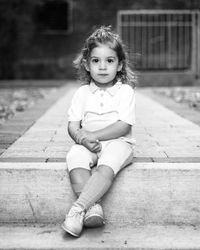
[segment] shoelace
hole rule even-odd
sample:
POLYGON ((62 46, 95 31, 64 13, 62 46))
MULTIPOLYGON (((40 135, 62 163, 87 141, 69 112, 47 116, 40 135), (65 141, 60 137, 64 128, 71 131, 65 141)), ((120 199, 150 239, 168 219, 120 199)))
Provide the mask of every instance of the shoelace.
POLYGON ((83 219, 84 215, 84 211, 77 211, 74 210, 70 211, 70 214, 66 216, 69 217, 77 217, 81 220, 80 221, 83 219))

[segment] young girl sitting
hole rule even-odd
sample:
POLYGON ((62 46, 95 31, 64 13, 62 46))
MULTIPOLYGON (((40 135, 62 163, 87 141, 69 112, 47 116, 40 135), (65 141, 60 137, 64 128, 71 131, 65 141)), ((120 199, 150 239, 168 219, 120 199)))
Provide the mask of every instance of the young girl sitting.
POLYGON ((83 226, 90 227, 95 227, 105 225, 103 211, 99 201, 111 186, 118 172, 133 161, 133 146, 136 142, 132 136, 132 127, 135 123, 135 105, 134 84, 135 76, 128 65, 128 61, 124 46, 118 35, 112 31, 110 27, 101 27, 94 32, 86 41, 79 57, 75 60, 75 64, 78 69, 79 75, 84 84, 78 89, 73 97, 72 101, 68 114, 68 131, 75 143, 71 148, 67 155, 67 163, 72 189, 77 194, 77 199, 66 216, 65 220, 62 225, 63 230, 76 237, 80 236, 83 226), (92 173, 90 169, 97 164, 96 170, 92 173))

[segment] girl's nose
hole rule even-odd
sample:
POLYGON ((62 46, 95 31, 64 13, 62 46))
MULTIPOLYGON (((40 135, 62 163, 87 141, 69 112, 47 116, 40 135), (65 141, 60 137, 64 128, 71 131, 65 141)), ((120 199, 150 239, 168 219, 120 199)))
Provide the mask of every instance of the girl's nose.
POLYGON ((101 70, 106 69, 106 62, 102 61, 100 63, 100 67, 99 67, 101 70))

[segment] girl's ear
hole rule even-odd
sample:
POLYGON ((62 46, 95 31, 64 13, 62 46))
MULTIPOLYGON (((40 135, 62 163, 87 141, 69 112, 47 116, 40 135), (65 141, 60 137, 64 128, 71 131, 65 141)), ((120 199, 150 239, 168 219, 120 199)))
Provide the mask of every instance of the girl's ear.
POLYGON ((117 71, 120 72, 122 69, 123 65, 122 61, 120 62, 119 63, 117 71))
POLYGON ((90 70, 88 64, 86 60, 83 61, 84 65, 84 66, 87 72, 88 71, 89 73, 90 70))

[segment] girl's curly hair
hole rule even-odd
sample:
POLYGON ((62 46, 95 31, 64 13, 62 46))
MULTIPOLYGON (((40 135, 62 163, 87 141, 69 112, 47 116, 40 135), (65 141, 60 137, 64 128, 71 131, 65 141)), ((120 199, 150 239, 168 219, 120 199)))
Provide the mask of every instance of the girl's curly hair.
POLYGON ((85 63, 88 63, 90 56, 92 50, 100 44, 105 44, 107 45, 116 52, 120 63, 122 63, 122 69, 119 73, 118 71, 116 77, 117 79, 121 79, 122 83, 132 85, 130 86, 135 87, 137 80, 136 73, 133 72, 129 66, 129 64, 128 55, 126 51, 125 46, 117 33, 115 33, 111 30, 111 26, 101 26, 88 37, 85 42, 81 52, 75 59, 73 62, 78 74, 79 78, 83 83, 84 84, 89 84, 91 80, 91 78, 90 73, 86 70, 85 65, 85 63))

